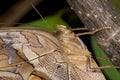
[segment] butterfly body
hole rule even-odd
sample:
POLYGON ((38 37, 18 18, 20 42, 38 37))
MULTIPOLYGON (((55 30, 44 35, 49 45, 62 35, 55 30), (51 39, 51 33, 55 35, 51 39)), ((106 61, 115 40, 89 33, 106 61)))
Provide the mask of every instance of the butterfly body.
POLYGON ((59 39, 61 46, 62 44, 62 48, 63 48, 65 53, 67 54, 66 56, 70 63, 71 63, 78 74, 81 80, 106 80, 103 75, 99 68, 95 62, 91 57, 91 53, 89 52, 87 48, 78 36, 75 35, 77 34, 75 34, 69 29, 65 26, 63 25, 59 25, 58 28, 59 32, 58 41, 59 39), (98 68, 97 71, 95 71, 94 73, 94 68, 98 68), (91 58, 90 60, 92 61, 88 61, 89 59, 87 58, 91 58), (93 69, 90 69, 91 66, 93 69))

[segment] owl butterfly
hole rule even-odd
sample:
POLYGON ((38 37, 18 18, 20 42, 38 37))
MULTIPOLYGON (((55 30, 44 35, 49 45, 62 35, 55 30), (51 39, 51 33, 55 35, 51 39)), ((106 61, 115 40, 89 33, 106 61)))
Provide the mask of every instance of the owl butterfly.
MULTIPOLYGON (((3 73, 7 73, 5 74, 0 74, 0 78, 6 78, 6 77, 10 78, 9 80, 56 80, 106 80, 101 71, 98 68, 96 71, 92 71, 95 69, 90 69, 89 64, 88 57, 91 55, 87 48, 81 40, 69 29, 65 26, 61 25, 58 25, 57 28, 58 28, 58 32, 55 34, 49 32, 41 29, 21 28, 1 28, 0 31, 0 72, 3 73), (8 75, 9 73, 9 77, 8 75)), ((91 58, 90 65, 92 68, 96 68, 98 67, 94 60, 91 58)))

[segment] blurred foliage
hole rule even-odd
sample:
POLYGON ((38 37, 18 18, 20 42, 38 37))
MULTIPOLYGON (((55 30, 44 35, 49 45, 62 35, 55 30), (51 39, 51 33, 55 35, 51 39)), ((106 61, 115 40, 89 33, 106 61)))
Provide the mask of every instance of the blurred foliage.
MULTIPOLYGON (((45 29, 51 31, 56 31, 56 25, 60 24, 67 25, 67 23, 66 22, 62 20, 62 18, 56 15, 55 16, 53 15, 54 16, 49 16, 45 18, 43 19, 45 20, 40 19, 42 20, 36 20, 32 22, 28 23, 34 25, 36 26, 34 27, 39 27, 43 29, 45 29)), ((32 27, 33 27, 33 26, 32 25, 32 27)))
MULTIPOLYGON (((68 26, 67 22, 64 21, 62 17, 62 14, 67 13, 65 12, 69 11, 69 8, 64 8, 66 9, 63 9, 59 11, 53 15, 50 15, 41 19, 39 19, 25 24, 29 24, 34 25, 30 27, 36 27, 37 27, 48 30, 53 32, 56 31, 56 25, 63 25, 68 26)), ((27 26, 29 27, 31 26, 27 26)))
POLYGON ((120 0, 109 0, 109 1, 114 8, 120 13, 120 0))

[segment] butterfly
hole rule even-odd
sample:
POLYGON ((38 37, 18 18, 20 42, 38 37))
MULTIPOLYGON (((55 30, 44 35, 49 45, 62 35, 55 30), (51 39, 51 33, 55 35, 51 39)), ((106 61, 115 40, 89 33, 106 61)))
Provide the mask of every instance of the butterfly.
POLYGON ((12 73, 9 75, 13 76, 11 75, 13 74, 17 76, 14 76, 14 80, 29 80, 31 76, 36 75, 40 78, 42 78, 45 80, 105 80, 105 78, 95 62, 90 56, 91 56, 91 54, 88 50, 87 48, 81 40, 69 29, 65 26, 61 25, 59 25, 57 26, 58 30, 56 33, 52 33, 48 31, 41 29, 35 28, 37 29, 29 28, 1 28, 0 31, 0 67, 1 65, 0 71, 3 72, 8 72, 12 73), (94 69, 91 69, 90 66, 93 68, 98 68, 95 72, 94 69), (92 60, 89 60, 89 56, 90 58, 92 60), (8 67, 3 67, 6 66, 8 67))

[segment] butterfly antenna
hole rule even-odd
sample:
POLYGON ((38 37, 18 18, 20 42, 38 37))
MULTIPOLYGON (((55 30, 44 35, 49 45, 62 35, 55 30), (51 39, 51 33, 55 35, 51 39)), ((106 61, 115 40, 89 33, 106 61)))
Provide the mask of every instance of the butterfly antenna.
POLYGON ((50 27, 50 26, 43 17, 36 7, 32 4, 31 4, 33 8, 38 14, 46 25, 49 27, 50 27))

